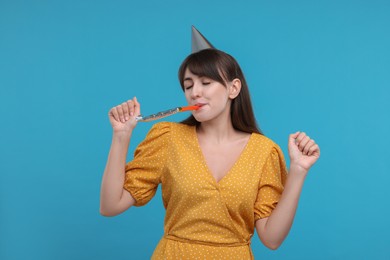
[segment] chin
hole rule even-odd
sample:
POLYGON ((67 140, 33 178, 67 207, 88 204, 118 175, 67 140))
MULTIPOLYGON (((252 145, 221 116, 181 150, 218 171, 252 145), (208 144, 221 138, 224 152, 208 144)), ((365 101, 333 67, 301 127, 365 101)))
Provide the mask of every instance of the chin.
POLYGON ((197 115, 193 115, 193 116, 195 119, 197 121, 201 123, 210 120, 204 116, 197 115))
POLYGON ((200 122, 200 123, 212 120, 214 118, 210 116, 193 115, 196 121, 200 122))

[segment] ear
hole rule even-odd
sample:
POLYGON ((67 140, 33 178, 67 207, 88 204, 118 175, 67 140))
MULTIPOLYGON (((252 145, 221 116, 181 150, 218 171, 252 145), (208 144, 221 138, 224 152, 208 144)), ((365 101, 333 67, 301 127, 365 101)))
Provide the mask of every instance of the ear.
POLYGON ((239 94, 241 89, 241 81, 237 78, 230 82, 229 87, 229 98, 232 99, 236 98, 239 94))

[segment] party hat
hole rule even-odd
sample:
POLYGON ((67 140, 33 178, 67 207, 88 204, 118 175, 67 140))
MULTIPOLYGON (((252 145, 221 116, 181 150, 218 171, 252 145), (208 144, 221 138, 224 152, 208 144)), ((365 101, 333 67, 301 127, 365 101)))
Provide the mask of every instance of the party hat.
POLYGON ((214 48, 212 44, 193 26, 192 27, 192 53, 194 53, 204 49, 213 48, 214 48))

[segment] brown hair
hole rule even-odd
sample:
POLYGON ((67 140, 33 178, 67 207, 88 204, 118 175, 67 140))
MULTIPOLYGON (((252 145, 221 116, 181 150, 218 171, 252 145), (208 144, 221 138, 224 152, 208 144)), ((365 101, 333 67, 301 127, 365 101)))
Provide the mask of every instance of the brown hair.
MULTIPOLYGON (((194 74, 200 77, 207 77, 220 83, 226 86, 226 82, 230 82, 237 78, 241 81, 241 90, 238 96, 234 99, 232 101, 230 109, 231 119, 234 129, 244 132, 251 133, 262 133, 256 122, 252 106, 248 87, 242 71, 238 63, 231 55, 216 49, 206 49, 192 54, 187 57, 180 66, 178 74, 180 83, 183 91, 184 91, 184 75, 187 68, 194 74)), ((188 125, 196 126, 200 124, 192 115, 181 122, 188 125)))

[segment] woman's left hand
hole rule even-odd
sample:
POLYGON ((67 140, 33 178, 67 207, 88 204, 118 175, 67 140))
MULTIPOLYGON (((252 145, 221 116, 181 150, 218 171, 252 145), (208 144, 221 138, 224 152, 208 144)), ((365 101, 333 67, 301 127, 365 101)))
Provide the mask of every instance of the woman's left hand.
POLYGON ((289 136, 288 148, 290 160, 290 169, 292 166, 299 167, 307 171, 308 171, 313 164, 317 161, 320 155, 320 150, 319 146, 315 143, 313 139, 312 139, 303 132, 297 132, 289 136))

